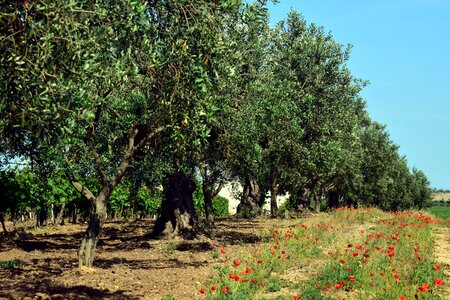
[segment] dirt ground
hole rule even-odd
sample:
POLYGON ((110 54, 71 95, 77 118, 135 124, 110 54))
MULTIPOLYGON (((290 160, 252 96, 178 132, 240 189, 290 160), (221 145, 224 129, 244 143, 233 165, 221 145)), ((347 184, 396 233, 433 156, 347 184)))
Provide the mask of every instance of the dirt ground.
MULTIPOLYGON (((22 262, 20 266, 0 268, 0 299, 174 299, 196 299, 199 295, 198 290, 206 280, 213 275, 215 264, 221 264, 220 260, 214 257, 213 245, 225 248, 231 253, 244 252, 248 244, 257 242, 262 234, 270 235, 274 229, 298 228, 303 223, 307 224, 320 216, 282 220, 265 219, 245 220, 231 218, 219 220, 212 236, 200 236, 197 240, 189 241, 169 239, 152 239, 148 237, 154 225, 152 220, 144 220, 137 222, 111 222, 106 224, 96 252, 95 268, 77 269, 77 250, 87 224, 69 224, 62 226, 48 226, 41 229, 24 231, 13 237, 0 239, 0 261, 18 260, 22 262)), ((445 264, 450 264, 450 227, 435 229, 436 253, 439 261, 445 264)))
POLYGON ((87 224, 69 224, 62 226, 50 226, 36 230, 28 230, 15 237, 0 241, 0 261, 19 260, 24 263, 20 266, 0 269, 0 299, 160 299, 170 295, 177 299, 195 299, 200 285, 214 272, 213 265, 219 263, 218 259, 214 258, 211 243, 238 251, 243 248, 245 243, 253 243, 257 241, 261 232, 270 232, 276 226, 280 228, 294 226, 301 223, 300 219, 286 221, 262 219, 249 221, 230 218, 219 220, 214 235, 210 237, 203 236, 193 241, 175 240, 171 239, 161 240, 149 239, 148 234, 153 226, 153 221, 147 220, 136 222, 115 222, 107 223, 96 251, 96 258, 93 269, 77 269, 77 250, 87 224))

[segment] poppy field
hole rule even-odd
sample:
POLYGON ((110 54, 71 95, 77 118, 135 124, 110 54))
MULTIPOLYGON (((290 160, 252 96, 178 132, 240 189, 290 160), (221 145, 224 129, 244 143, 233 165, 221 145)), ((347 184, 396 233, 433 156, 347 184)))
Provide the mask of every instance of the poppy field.
POLYGON ((273 228, 261 234, 260 241, 237 248, 213 244, 213 255, 220 262, 215 265, 215 275, 203 281, 197 282, 197 299, 403 299, 450 299, 448 276, 449 269, 448 260, 436 256, 437 240, 448 243, 450 222, 419 212, 404 212, 388 213, 372 208, 353 209, 349 208, 340 208, 333 212, 314 217, 281 224, 280 228, 273 228))

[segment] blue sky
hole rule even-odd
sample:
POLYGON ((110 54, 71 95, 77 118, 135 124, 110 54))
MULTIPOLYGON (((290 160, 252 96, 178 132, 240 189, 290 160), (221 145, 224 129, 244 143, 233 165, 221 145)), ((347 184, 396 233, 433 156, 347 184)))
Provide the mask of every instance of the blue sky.
POLYGON ((355 77, 370 80, 370 85, 360 94, 367 100, 367 108, 372 119, 386 125, 391 138, 400 148, 399 153, 406 156, 410 167, 415 167, 425 172, 431 183, 431 187, 450 189, 450 0, 282 0, 277 5, 269 4, 272 25, 286 17, 291 9, 300 12, 309 23, 316 23, 332 33, 336 41, 344 45, 353 44, 352 54, 348 65, 355 77))

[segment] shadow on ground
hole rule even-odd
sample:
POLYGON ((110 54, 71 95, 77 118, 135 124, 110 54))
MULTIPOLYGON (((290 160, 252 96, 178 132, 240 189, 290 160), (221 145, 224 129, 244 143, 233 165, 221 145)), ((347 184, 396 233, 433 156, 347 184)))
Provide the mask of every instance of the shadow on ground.
POLYGON ((126 295, 124 291, 120 290, 115 292, 111 292, 105 289, 100 289, 84 286, 75 286, 67 287, 55 284, 51 280, 47 279, 35 280, 37 279, 23 280, 19 282, 11 282, 6 278, 2 283, 2 291, 0 291, 0 299, 70 299, 115 299, 136 300, 140 298, 126 295))

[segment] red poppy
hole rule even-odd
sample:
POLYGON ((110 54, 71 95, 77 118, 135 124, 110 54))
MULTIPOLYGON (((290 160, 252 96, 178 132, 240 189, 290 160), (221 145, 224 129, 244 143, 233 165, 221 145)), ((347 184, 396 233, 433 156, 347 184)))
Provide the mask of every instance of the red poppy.
POLYGON ((351 254, 355 257, 359 256, 358 255, 358 252, 354 252, 351 254))
POLYGON ((348 244, 349 249, 350 248, 353 247, 353 244, 349 243, 351 244, 348 244))
POLYGON ((263 262, 263 260, 258 260, 258 264, 262 264, 263 262))
POLYGON ((335 284, 335 288, 337 289, 341 289, 342 287, 342 285, 340 284, 335 284))
POLYGON ((349 278, 350 281, 353 282, 354 282, 355 276, 353 275, 352 274, 349 278))
POLYGON ((399 297, 399 300, 406 300, 406 297, 402 295, 402 296, 399 297))
POLYGON ((212 291, 214 291, 218 288, 214 285, 212 285, 211 288, 212 291))
POLYGON ((395 279, 399 279, 400 276, 397 274, 395 274, 394 277, 395 279))
POLYGON ((220 252, 223 254, 225 254, 225 250, 224 249, 220 249, 220 252))
POLYGON ((203 289, 199 289, 198 292, 202 294, 206 293, 205 292, 205 290, 203 289))
POLYGON ((251 274, 252 273, 251 269, 247 268, 246 267, 246 272, 247 274, 251 274))
POLYGON ((233 263, 235 266, 239 266, 240 264, 241 263, 237 260, 234 260, 233 263))
POLYGON ((283 256, 281 259, 283 262, 286 261, 286 257, 283 256))
POLYGON ((420 291, 424 292, 428 291, 429 285, 430 284, 423 284, 422 286, 418 288, 419 293, 420 291))
POLYGON ((281 254, 285 254, 286 252, 287 251, 283 250, 282 249, 281 254))
POLYGON ((434 283, 436 286, 440 286, 442 284, 443 280, 441 279, 434 279, 434 283))
POLYGON ((299 300, 302 298, 299 296, 293 296, 293 300, 299 300))
POLYGON ((344 260, 342 259, 339 261, 343 264, 347 261, 344 260))
POLYGON ((439 265, 435 265, 434 268, 435 270, 439 270, 440 269, 440 265, 438 264, 439 265))

